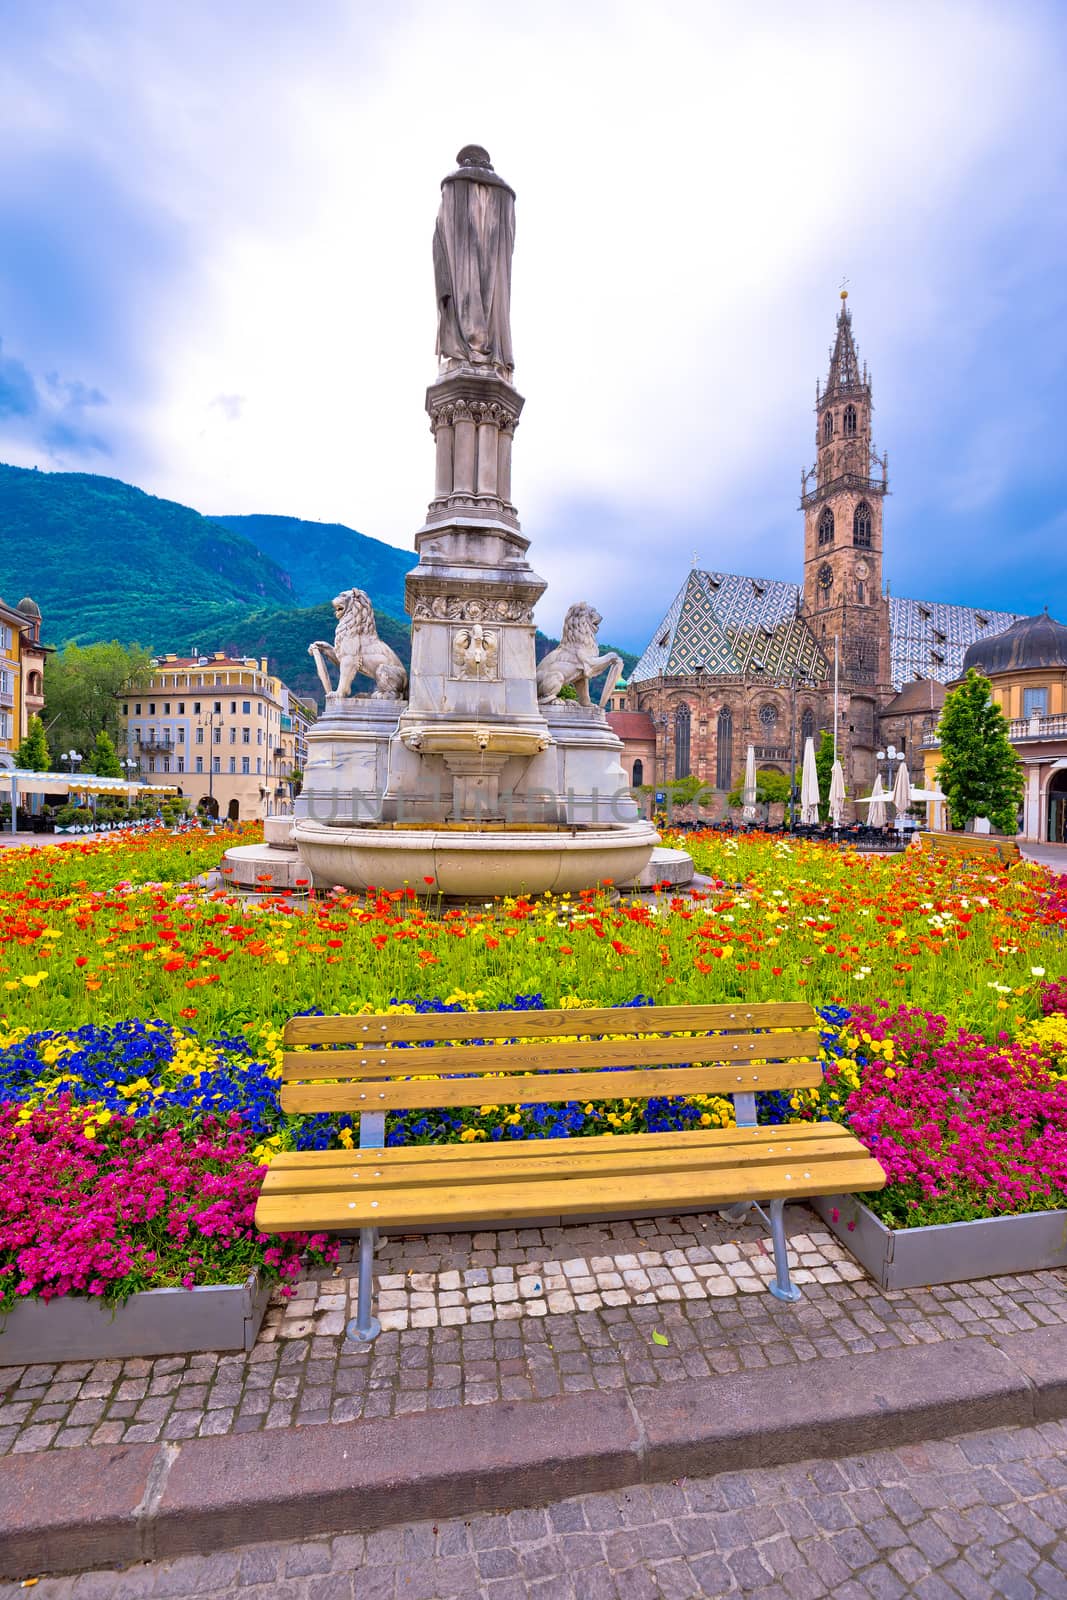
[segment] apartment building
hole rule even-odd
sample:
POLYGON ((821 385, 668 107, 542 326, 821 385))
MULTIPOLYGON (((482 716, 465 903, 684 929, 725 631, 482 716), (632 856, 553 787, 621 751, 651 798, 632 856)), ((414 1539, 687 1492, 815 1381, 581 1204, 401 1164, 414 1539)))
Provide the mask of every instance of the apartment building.
POLYGON ((287 748, 282 715, 292 721, 292 697, 279 678, 268 672, 266 659, 236 659, 219 652, 209 655, 154 657, 150 678, 122 698, 122 711, 126 735, 126 752, 119 752, 128 773, 147 782, 171 783, 203 813, 232 820, 261 818, 290 792, 295 742, 287 729, 293 750, 287 748))
POLYGON ((27 597, 13 607, 0 600, 0 767, 13 765, 14 754, 27 731, 30 716, 41 714, 44 702, 43 679, 45 660, 48 649, 40 643, 41 612, 33 600, 27 597))

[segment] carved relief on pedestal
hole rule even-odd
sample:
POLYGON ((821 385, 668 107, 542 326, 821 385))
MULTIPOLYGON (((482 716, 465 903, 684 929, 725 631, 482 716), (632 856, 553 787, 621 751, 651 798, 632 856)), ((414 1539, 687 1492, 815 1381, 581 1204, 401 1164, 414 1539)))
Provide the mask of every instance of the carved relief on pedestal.
POLYGON ((452 668, 451 676, 463 681, 496 679, 498 675, 499 637, 496 632, 483 628, 479 622, 470 626, 454 630, 452 634, 451 656, 452 668))
POLYGON ((438 595, 432 598, 420 597, 415 603, 412 619, 428 621, 484 622, 503 621, 530 624, 533 619, 531 606, 518 600, 487 597, 464 598, 457 596, 438 595))

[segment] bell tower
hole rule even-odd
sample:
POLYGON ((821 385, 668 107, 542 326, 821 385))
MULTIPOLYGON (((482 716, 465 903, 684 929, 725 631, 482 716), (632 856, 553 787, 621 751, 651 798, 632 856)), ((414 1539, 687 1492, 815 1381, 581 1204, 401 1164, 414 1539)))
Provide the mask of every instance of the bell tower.
POLYGON ((875 695, 890 684, 888 608, 882 583, 883 501, 888 491, 887 458, 874 452, 871 424, 872 402, 870 381, 866 366, 861 369, 852 330, 847 291, 843 289, 826 387, 816 391, 816 467, 802 474, 802 507, 805 517, 803 612, 827 659, 832 660, 835 635, 839 642, 841 680, 857 690, 875 695))

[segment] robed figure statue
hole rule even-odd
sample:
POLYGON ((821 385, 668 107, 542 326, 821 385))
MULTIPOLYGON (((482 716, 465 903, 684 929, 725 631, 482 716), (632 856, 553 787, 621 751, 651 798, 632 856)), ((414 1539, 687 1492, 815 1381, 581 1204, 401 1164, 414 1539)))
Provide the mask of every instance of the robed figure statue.
POLYGON ((510 282, 515 230, 514 192, 494 171, 487 151, 471 144, 458 152, 459 169, 443 180, 441 205, 436 224, 433 249, 438 313, 437 353, 443 371, 456 364, 491 368, 510 381, 514 366, 510 325, 510 282))

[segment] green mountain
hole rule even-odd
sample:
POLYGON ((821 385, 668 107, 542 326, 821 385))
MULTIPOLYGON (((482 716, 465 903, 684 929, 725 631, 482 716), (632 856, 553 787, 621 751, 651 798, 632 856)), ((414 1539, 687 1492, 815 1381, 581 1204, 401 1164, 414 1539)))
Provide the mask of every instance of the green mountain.
MULTIPOLYGON (((340 525, 261 515, 208 519, 184 505, 154 497, 119 480, 81 473, 44 473, 0 464, 0 596, 13 605, 28 592, 42 609, 45 638, 51 643, 109 641, 138 642, 157 654, 224 649, 241 656, 266 657, 272 669, 295 691, 321 700, 321 685, 306 647, 313 638, 332 638, 335 622, 329 600, 342 588, 361 587, 375 603, 378 632, 408 665, 411 627, 403 615, 403 579, 416 557, 340 525)), ((557 642, 537 633, 538 659, 557 642)), ((620 649, 628 674, 638 658, 620 649)))
POLYGON ((119 480, 82 473, 47 473, 0 464, 0 594, 13 603, 29 592, 42 609, 46 638, 57 644, 73 638, 83 643, 118 638, 161 650, 200 644, 206 649, 220 628, 247 615, 256 606, 292 607, 296 598, 290 576, 243 537, 182 505, 154 497, 119 480))
POLYGON ((214 521, 249 540, 255 547, 290 575, 298 604, 317 607, 348 587, 364 588, 378 606, 396 616, 404 614, 404 575, 416 565, 415 552, 399 549, 341 524, 315 522, 292 517, 256 514, 215 516, 214 521))

